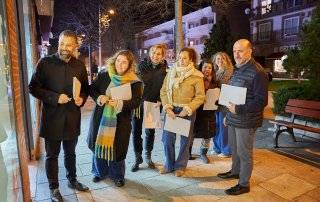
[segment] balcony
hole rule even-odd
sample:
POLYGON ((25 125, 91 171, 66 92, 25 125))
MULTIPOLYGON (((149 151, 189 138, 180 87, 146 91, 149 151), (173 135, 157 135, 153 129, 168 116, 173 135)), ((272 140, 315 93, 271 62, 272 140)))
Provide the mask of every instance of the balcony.
POLYGON ((213 24, 211 23, 207 24, 205 24, 195 27, 191 28, 187 30, 186 31, 185 36, 186 34, 186 38, 199 38, 205 34, 209 35, 210 32, 212 28, 213 24))
POLYGON ((317 0, 297 0, 295 1, 283 0, 276 3, 273 3, 269 5, 262 7, 260 6, 255 8, 251 10, 250 15, 251 20, 257 20, 285 14, 291 12, 303 10, 312 7, 316 6, 316 4, 317 0))
POLYGON ((161 33, 161 35, 157 37, 153 38, 151 38, 147 40, 144 41, 144 47, 149 47, 156 44, 163 43, 168 43, 173 40, 174 37, 173 34, 171 34, 161 33))
POLYGON ((293 28, 289 28, 281 30, 276 30, 269 32, 263 32, 252 34, 251 33, 251 38, 253 42, 254 45, 279 44, 285 44, 298 43, 300 40, 298 36, 300 35, 295 31, 299 28, 295 27, 291 27, 293 28))

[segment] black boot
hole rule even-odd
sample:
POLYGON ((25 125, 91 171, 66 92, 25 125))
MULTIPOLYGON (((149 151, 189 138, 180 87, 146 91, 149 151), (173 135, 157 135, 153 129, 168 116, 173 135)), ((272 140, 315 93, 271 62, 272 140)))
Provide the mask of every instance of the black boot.
POLYGON ((195 157, 192 156, 192 145, 190 145, 189 150, 189 160, 195 160, 195 157))
POLYGON ((131 170, 133 172, 135 172, 139 170, 139 164, 143 163, 143 160, 141 154, 137 154, 136 152, 135 157, 135 162, 132 167, 131 170))
POLYGON ((200 151, 200 159, 206 164, 210 163, 209 162, 209 160, 207 156, 206 156, 208 149, 206 148, 201 148, 200 151))
POLYGON ((151 158, 151 152, 146 152, 145 157, 146 163, 147 163, 149 168, 154 169, 155 169, 155 165, 151 158))

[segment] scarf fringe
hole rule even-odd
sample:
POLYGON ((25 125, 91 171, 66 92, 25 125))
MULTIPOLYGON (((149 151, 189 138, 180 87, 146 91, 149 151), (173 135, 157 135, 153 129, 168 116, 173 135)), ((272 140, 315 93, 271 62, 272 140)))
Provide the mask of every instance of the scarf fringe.
POLYGON ((108 161, 113 161, 114 159, 114 151, 113 146, 109 147, 104 146, 100 145, 96 145, 95 148, 95 157, 102 159, 104 159, 108 161))

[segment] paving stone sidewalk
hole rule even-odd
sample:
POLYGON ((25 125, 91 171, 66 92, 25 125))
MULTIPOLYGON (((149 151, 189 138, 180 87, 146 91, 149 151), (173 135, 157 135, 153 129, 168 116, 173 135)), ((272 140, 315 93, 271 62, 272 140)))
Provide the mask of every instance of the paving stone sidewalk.
MULTIPOLYGON (((88 102, 83 110, 81 134, 76 151, 77 155, 77 169, 78 179, 90 187, 90 192, 76 192, 68 188, 63 161, 63 156, 62 151, 59 158, 59 169, 60 189, 65 201, 120 201, 191 201, 264 201, 318 201, 320 198, 320 169, 311 165, 298 161, 276 153, 271 150, 273 146, 272 132, 267 129, 271 127, 266 120, 264 126, 257 131, 256 142, 254 152, 254 168, 251 183, 251 192, 238 196, 229 196, 224 194, 224 189, 236 184, 236 180, 223 180, 215 176, 218 173, 230 170, 231 158, 220 158, 215 155, 209 155, 210 160, 210 164, 204 164, 198 159, 189 162, 185 176, 177 178, 172 174, 160 175, 157 170, 148 169, 145 163, 141 165, 141 170, 135 173, 131 172, 130 168, 134 160, 134 155, 131 139, 126 162, 126 182, 125 186, 121 188, 115 187, 112 181, 107 180, 97 183, 92 182, 91 168, 92 154, 86 145, 86 139, 88 128, 88 124, 93 106, 92 102, 88 102)), ((42 156, 41 160, 33 164, 34 172, 30 178, 32 190, 33 201, 50 201, 48 184, 45 173, 44 164, 44 159, 42 156)), ((158 168, 162 165, 164 158, 163 146, 161 140, 161 131, 157 131, 153 154, 153 158, 158 168)), ((194 155, 199 152, 200 140, 195 140, 193 151, 194 155)), ((283 137, 282 142, 290 142, 289 137, 283 137)))

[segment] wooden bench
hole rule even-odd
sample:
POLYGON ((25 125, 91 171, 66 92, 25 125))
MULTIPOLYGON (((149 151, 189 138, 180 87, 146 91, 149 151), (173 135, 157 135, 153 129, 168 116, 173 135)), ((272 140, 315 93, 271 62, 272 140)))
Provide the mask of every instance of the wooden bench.
POLYGON ((298 129, 306 131, 320 134, 320 128, 318 128, 310 126, 306 126, 307 122, 306 120, 305 125, 294 123, 294 121, 297 115, 302 117, 311 118, 315 119, 320 120, 320 101, 312 101, 293 99, 289 99, 285 108, 285 112, 287 113, 291 113, 291 117, 290 121, 278 120, 271 120, 270 123, 274 123, 276 127, 276 129, 273 135, 274 139, 274 147, 278 149, 278 139, 280 134, 284 132, 288 132, 291 136, 294 142, 295 141, 296 143, 296 139, 294 135, 293 129, 298 129))

